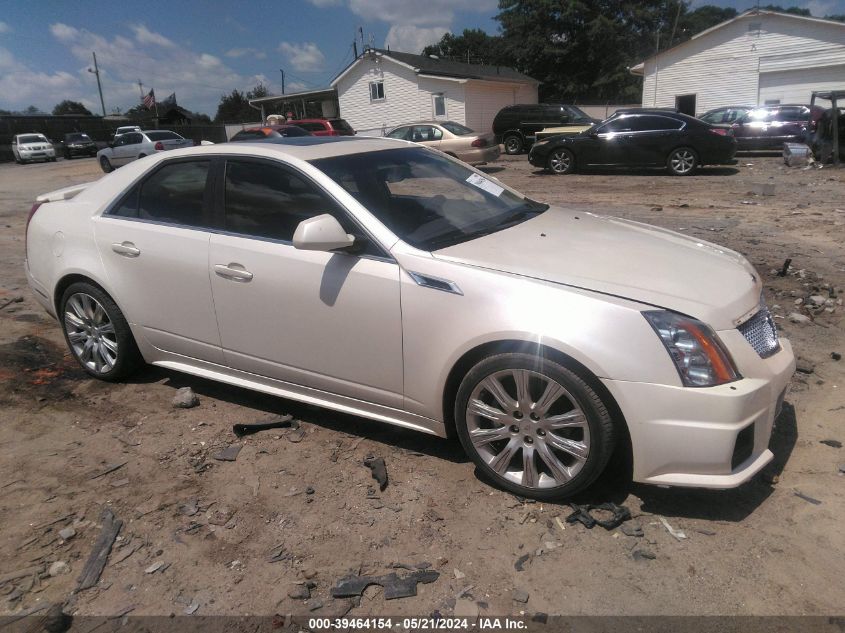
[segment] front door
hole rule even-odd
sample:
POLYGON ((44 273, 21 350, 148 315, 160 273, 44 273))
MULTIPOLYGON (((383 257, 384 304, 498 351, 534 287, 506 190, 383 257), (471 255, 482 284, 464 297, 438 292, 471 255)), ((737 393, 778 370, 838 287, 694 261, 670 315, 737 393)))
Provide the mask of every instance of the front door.
POLYGON ((115 166, 123 165, 137 158, 138 152, 140 145, 143 140, 143 136, 139 133, 128 133, 119 136, 114 143, 113 158, 111 161, 115 166))
POLYGON ((223 360, 208 273, 208 255, 211 221, 208 202, 207 179, 211 162, 207 160, 181 160, 166 162, 124 196, 116 205, 94 221, 95 237, 114 298, 128 320, 147 341, 159 349, 220 364, 223 360))
POLYGON ((581 165, 615 165, 624 164, 628 161, 626 152, 627 146, 626 136, 629 136, 632 131, 630 117, 620 116, 619 118, 613 119, 596 130, 594 136, 585 138, 578 137, 582 145, 577 159, 581 165))
POLYGON ((226 364, 248 372, 388 406, 402 407, 403 379, 399 266, 373 243, 358 254, 301 251, 291 245, 292 236, 300 221, 325 213, 332 213, 351 234, 361 231, 340 206, 300 172, 276 162, 245 159, 227 160, 222 199, 218 200, 225 213, 225 232, 211 236, 210 273, 217 317, 226 364))

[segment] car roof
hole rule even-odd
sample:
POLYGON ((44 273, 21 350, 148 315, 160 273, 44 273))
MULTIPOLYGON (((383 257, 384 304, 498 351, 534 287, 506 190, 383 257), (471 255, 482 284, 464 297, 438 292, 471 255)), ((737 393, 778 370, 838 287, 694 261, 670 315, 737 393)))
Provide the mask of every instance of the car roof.
POLYGON ((160 155, 176 157, 201 156, 207 154, 235 154, 271 157, 282 153, 304 161, 375 151, 403 148, 413 144, 404 141, 379 137, 332 137, 304 136, 300 137, 270 138, 261 140, 251 140, 230 144, 218 144, 210 146, 200 146, 178 150, 173 150, 160 155))

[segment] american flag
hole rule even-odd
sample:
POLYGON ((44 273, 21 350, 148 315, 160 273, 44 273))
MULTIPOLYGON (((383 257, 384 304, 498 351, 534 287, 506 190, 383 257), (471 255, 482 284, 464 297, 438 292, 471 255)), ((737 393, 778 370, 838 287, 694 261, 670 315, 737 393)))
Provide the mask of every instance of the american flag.
POLYGON ((154 109, 156 101, 155 100, 154 90, 151 89, 149 93, 143 98, 143 105, 149 110, 154 109))

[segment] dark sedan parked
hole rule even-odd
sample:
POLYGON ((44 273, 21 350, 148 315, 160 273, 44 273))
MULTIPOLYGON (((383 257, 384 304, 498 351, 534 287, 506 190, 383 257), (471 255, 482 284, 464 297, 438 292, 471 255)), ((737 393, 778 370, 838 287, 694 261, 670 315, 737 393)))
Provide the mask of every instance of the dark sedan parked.
POLYGON ((825 110, 821 107, 796 104, 768 105, 753 109, 732 125, 739 150, 780 150, 785 142, 805 143, 815 130, 819 119, 825 110))
POLYGON ((535 143, 529 154, 529 163, 555 174, 569 174, 579 167, 596 166, 650 167, 665 167, 671 174, 682 176, 691 174, 702 164, 728 164, 732 162, 736 149, 736 142, 727 129, 715 127, 684 114, 655 110, 641 110, 615 116, 579 134, 572 136, 557 136, 535 143))
POLYGON ((98 150, 94 141, 85 133, 76 132, 70 133, 64 135, 63 144, 63 155, 66 161, 76 156, 87 156, 92 157, 96 156, 98 150))

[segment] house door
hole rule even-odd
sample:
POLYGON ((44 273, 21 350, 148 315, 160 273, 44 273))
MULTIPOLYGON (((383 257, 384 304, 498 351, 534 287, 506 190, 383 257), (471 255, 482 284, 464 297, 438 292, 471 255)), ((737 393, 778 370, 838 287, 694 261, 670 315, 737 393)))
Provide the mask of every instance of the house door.
POLYGON ((675 108, 681 113, 694 117, 696 113, 696 94, 689 94, 685 95, 677 95, 675 98, 675 108))

